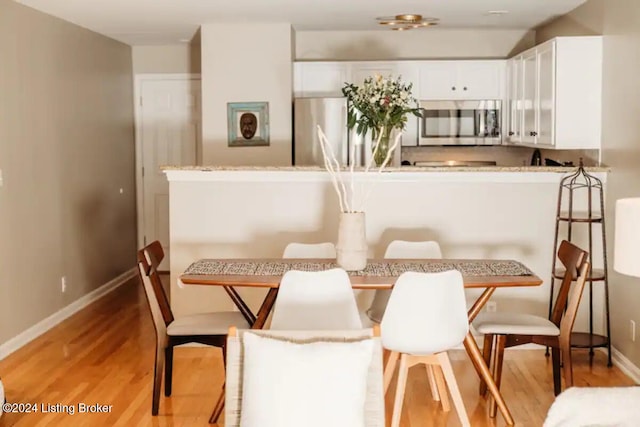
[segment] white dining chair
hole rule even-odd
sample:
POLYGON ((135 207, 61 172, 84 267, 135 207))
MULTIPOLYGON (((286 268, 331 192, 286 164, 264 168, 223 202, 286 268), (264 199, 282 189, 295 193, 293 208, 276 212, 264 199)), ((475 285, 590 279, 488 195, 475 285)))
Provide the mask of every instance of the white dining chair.
MULTIPOLYGON (((320 259, 324 258, 329 259, 336 259, 336 249, 334 244, 329 242, 315 243, 300 243, 294 242, 288 244, 285 249, 283 254, 283 258, 298 258, 302 259, 307 258, 313 258, 320 259)), ((365 310, 359 311, 359 313, 363 327, 368 328, 372 327, 375 323, 370 320, 365 310)), ((360 290, 352 290, 357 303, 359 297, 364 291, 360 290)))
MULTIPOLYGON (((413 241, 393 240, 387 247, 384 258, 389 259, 442 259, 442 254, 441 249, 437 241, 413 241)), ((373 322, 380 323, 382 318, 392 290, 376 290, 373 300, 366 313, 373 322)))
MULTIPOLYGON (((435 241, 415 241, 393 240, 387 247, 384 257, 387 259, 442 259, 442 254, 439 243, 435 241)), ((363 320, 363 326, 368 327, 372 324, 380 323, 384 313, 392 290, 376 290, 374 296, 372 303, 361 318, 365 319, 369 319, 370 324, 363 320)), ((440 401, 440 392, 438 384, 442 382, 436 379, 437 376, 442 377, 442 371, 437 367, 427 366, 427 371, 430 388, 434 400, 440 401)))
MULTIPOLYGON (((408 371, 410 367, 419 364, 433 365, 441 367, 448 388, 462 426, 470 426, 469 421, 450 361, 446 351, 462 343, 469 330, 462 274, 454 269, 446 272, 432 273, 404 272, 396 281, 381 323, 381 332, 383 347, 391 351, 384 372, 384 386, 386 394, 399 357, 400 363, 391 427, 399 427, 408 371)), ((445 411, 451 410, 444 384, 439 384, 441 405, 445 411)), ((436 376, 437 381, 442 377, 436 376)))
POLYGON ((336 249, 334 244, 330 242, 314 243, 303 243, 293 242, 286 245, 282 258, 327 258, 336 259, 336 249))
POLYGON ((273 310, 273 314, 270 329, 285 330, 333 330, 362 329, 362 324, 348 274, 343 269, 337 268, 315 272, 311 272, 291 270, 285 273, 280 284, 277 298, 273 310))

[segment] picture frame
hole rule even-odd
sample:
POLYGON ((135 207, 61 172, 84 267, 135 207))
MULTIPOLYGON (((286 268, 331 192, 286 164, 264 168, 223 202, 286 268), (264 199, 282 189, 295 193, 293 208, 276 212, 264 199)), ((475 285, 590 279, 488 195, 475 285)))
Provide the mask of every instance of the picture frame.
POLYGON ((229 102, 227 105, 228 127, 228 147, 245 147, 266 146, 270 146, 269 131, 269 115, 268 102, 229 102))

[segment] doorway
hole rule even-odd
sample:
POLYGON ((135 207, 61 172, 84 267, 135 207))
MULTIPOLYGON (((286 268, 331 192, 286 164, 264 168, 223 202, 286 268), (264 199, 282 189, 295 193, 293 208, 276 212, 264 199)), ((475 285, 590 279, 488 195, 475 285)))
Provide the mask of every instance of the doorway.
POLYGON ((201 145, 201 83, 199 75, 185 74, 147 74, 136 76, 135 92, 136 118, 136 146, 138 229, 138 246, 142 247, 157 239, 162 243, 165 257, 160 267, 160 271, 168 271, 170 263, 169 238, 169 184, 165 175, 161 168, 167 165, 177 166, 196 165, 199 158, 198 152, 201 145))

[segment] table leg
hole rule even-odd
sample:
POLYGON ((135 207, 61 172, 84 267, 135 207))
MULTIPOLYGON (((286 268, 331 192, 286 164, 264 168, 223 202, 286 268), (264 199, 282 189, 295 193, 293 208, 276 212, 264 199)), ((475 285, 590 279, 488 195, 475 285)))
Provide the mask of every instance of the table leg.
POLYGON ((232 300, 248 323, 251 324, 255 323, 257 317, 253 314, 248 306, 240 296, 238 292, 234 288, 230 286, 222 286, 232 300))
POLYGON ((276 300, 278 288, 270 288, 261 306, 258 311, 256 320, 252 325, 251 329, 262 329, 269 315, 276 300))
MULTIPOLYGON (((509 425, 514 425, 514 421, 508 408, 497 386, 474 338, 470 330, 463 341, 465 348, 481 380, 484 380, 489 391, 495 400, 508 426, 509 425)), ((494 292, 496 288, 490 287, 485 290, 471 308, 468 313, 469 323, 476 317, 494 292)))

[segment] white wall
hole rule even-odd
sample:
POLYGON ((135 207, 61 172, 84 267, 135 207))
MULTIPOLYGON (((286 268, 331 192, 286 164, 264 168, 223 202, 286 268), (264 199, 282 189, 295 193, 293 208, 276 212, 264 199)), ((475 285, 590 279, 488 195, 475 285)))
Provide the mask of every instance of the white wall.
MULTIPOLYGON (((525 289, 499 289, 491 299, 497 302, 498 311, 525 311, 547 316, 558 186, 563 174, 548 172, 405 172, 379 174, 365 209, 370 256, 382 257, 387 244, 393 240, 439 240, 444 256, 450 258, 474 258, 515 259, 523 262, 546 282, 543 286, 525 289)), ((200 258, 280 257, 286 244, 293 241, 304 242, 336 241, 339 213, 338 201, 326 171, 316 171, 181 171, 169 172, 170 190, 171 301, 176 315, 231 308, 230 301, 222 289, 197 286, 177 287, 177 277, 192 262, 200 258)), ((259 307, 264 291, 241 290, 254 310, 259 307)), ((587 330, 585 303, 577 323, 577 330, 587 330)), ((585 244, 586 228, 574 227, 574 237, 585 244)), ((596 288, 595 312, 601 313, 602 293, 596 288)), ((602 331, 602 318, 596 313, 595 323, 598 331, 602 331)), ((595 249, 594 263, 602 263, 595 249)), ((478 291, 468 291, 469 297, 477 297, 478 291)), ((576 207, 585 200, 576 199, 576 207)))
POLYGON ((535 32, 523 30, 501 30, 443 29, 431 28, 424 30, 417 30, 401 32, 391 31, 296 31, 296 43, 295 60, 381 60, 404 59, 454 58, 503 58, 522 51, 534 45, 535 32))
POLYGON ((199 49, 193 49, 189 43, 176 45, 144 46, 133 46, 132 50, 133 70, 134 74, 147 73, 200 73, 200 53, 199 49))
POLYGON ((228 23, 224 24, 205 24, 201 28, 202 64, 203 164, 210 165, 291 165, 292 109, 292 31, 289 23, 251 24, 228 23), (269 119, 270 147, 228 147, 227 102, 262 102, 269 102, 269 119))

